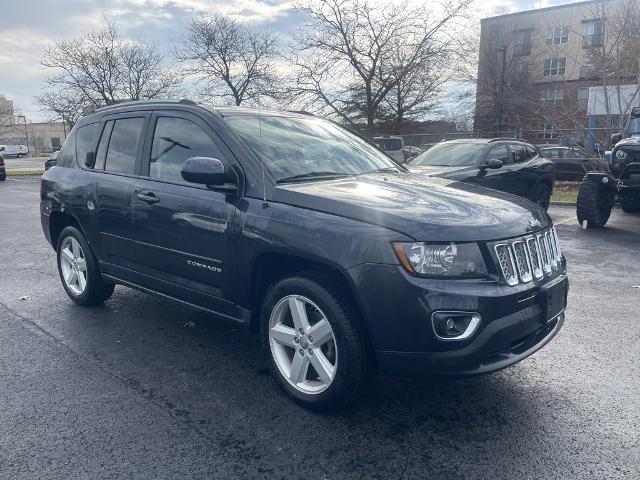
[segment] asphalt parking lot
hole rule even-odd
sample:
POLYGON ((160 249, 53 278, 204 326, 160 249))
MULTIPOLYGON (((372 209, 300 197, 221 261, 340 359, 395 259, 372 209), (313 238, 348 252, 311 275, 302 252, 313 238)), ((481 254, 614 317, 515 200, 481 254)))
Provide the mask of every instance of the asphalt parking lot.
POLYGON ((640 321, 640 218, 614 212, 609 228, 599 232, 581 231, 575 221, 573 207, 550 207, 569 263, 571 286, 566 325, 553 342, 529 359, 494 375, 464 380, 426 381, 379 376, 360 404, 347 411, 332 415, 310 413, 288 401, 267 374, 256 337, 249 337, 207 315, 120 286, 104 306, 88 309, 75 306, 66 296, 57 275, 54 252, 43 237, 39 221, 39 177, 10 177, 0 188, 0 478, 174 478, 398 479, 402 478, 485 479, 640 479, 640 321))

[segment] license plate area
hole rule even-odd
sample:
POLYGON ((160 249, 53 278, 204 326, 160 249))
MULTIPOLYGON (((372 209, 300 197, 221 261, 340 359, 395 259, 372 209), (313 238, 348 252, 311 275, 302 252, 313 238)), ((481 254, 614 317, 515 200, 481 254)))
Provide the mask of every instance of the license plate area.
POLYGON ((540 294, 541 304, 545 313, 544 321, 548 321, 558 316, 561 312, 565 310, 567 303, 568 283, 565 275, 552 284, 541 287, 540 294))

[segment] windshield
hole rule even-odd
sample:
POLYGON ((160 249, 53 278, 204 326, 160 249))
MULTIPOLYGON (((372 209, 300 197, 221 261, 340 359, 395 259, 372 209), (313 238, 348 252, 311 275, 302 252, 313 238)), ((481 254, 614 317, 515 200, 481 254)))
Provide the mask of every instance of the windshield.
POLYGON ((387 152, 401 150, 402 148, 402 143, 400 139, 384 139, 378 138, 373 141, 383 150, 387 152))
POLYGON ((304 118, 294 117, 243 115, 232 115, 225 118, 232 127, 264 162, 267 169, 276 181, 284 181, 298 179, 326 178, 330 176, 355 175, 379 170, 390 169, 401 170, 398 166, 382 152, 362 139, 342 128, 328 121, 313 117, 304 118))
POLYGON ((469 166, 478 165, 482 156, 483 150, 483 145, 474 143, 440 143, 419 155, 410 163, 413 165, 438 166, 469 166))
POLYGON ((640 117, 636 117, 630 119, 627 129, 627 134, 640 134, 640 117))

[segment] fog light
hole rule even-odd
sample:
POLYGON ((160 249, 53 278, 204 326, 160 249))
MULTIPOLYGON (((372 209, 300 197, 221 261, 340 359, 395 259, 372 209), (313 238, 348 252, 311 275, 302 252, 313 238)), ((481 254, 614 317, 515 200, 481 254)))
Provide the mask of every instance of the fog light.
POLYGON ((476 330, 482 317, 477 313, 471 312, 447 311, 441 311, 432 313, 432 324, 436 337, 442 340, 463 340, 471 337, 476 330))

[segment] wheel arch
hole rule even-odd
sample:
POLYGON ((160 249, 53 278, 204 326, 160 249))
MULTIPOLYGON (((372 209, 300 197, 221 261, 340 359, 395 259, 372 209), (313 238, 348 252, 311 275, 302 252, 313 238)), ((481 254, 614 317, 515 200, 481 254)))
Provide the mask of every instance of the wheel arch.
POLYGON ((88 240, 78 220, 75 216, 67 212, 55 211, 51 213, 49 220, 49 230, 52 246, 54 250, 57 249, 58 240, 59 236, 63 229, 69 226, 74 226, 80 231, 88 242, 88 240))
POLYGON ((251 331, 258 331, 262 302, 269 287, 283 278, 303 272, 313 272, 327 277, 346 293, 356 309, 358 320, 368 342, 369 336, 364 324, 363 313, 358 296, 355 293, 355 289, 351 279, 345 270, 338 265, 328 262, 287 253, 265 252, 256 258, 252 269, 249 300, 251 309, 256 313, 252 316, 251 331))

